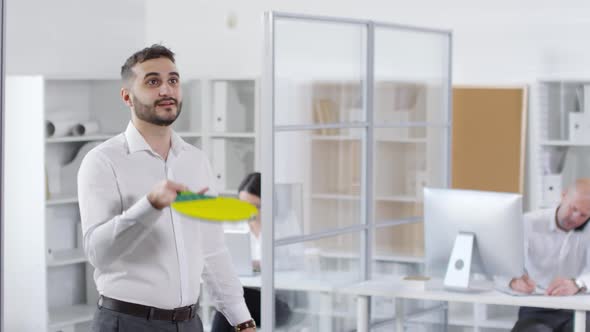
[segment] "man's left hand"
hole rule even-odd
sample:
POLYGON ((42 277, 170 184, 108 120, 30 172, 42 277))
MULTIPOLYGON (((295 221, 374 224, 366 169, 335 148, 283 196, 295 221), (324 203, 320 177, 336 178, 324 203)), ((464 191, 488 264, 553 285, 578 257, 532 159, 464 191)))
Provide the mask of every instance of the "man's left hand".
POLYGON ((557 277, 551 282, 546 291, 545 294, 551 296, 568 296, 573 295, 579 292, 580 290, 572 279, 567 278, 557 277))

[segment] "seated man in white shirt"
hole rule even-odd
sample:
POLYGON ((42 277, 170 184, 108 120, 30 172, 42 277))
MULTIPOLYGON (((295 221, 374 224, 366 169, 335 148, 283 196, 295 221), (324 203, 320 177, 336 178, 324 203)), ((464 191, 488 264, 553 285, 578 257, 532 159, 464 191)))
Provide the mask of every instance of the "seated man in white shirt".
POLYGON ((236 331, 255 331, 255 325, 244 301, 242 288, 233 268, 220 225, 200 222, 180 215, 170 208, 179 191, 188 190, 204 192, 213 185, 214 179, 208 159, 202 151, 182 140, 169 126, 180 116, 182 105, 182 92, 179 72, 175 64, 174 53, 158 44, 134 53, 121 68, 122 83, 121 98, 130 109, 131 119, 125 132, 110 139, 93 149, 85 157, 78 173, 78 190, 85 251, 95 269, 94 276, 100 297, 92 328, 94 332, 129 332, 172 331, 203 332, 203 326, 196 312, 202 277, 211 293, 218 310, 222 311, 236 331))
MULTIPOLYGON (((587 225, 590 215, 590 179, 579 179, 562 194, 561 202, 557 208, 536 211, 526 214, 524 219, 525 241, 525 263, 526 273, 522 277, 511 279, 510 286, 513 290, 524 293, 533 293, 537 287, 544 290, 546 296, 570 296, 575 294, 588 292, 586 285, 590 285, 590 229, 587 225)), ((519 311, 519 319, 512 331, 573 331, 573 312, 568 310, 521 307, 519 311)), ((587 323, 587 332, 590 327, 587 323)))

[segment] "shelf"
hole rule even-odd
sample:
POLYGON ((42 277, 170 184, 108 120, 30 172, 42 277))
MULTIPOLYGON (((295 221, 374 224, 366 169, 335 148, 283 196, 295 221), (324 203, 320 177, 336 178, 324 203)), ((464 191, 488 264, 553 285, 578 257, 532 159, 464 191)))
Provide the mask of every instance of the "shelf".
POLYGON ((46 138, 46 143, 50 144, 53 143, 64 143, 81 142, 100 141, 104 141, 109 139, 115 135, 104 134, 102 135, 98 135, 78 136, 70 136, 60 137, 46 138))
POLYGON ((65 196, 59 197, 61 196, 55 196, 57 197, 46 200, 46 206, 55 206, 71 204, 77 204, 78 200, 77 196, 65 196))
POLYGON ((505 315, 492 317, 484 320, 478 324, 480 327, 493 328, 498 328, 513 329, 514 325, 518 319, 517 314, 512 315, 505 315))
MULTIPOLYGON (((334 135, 313 135, 311 140, 322 141, 360 141, 362 137, 356 136, 334 135)), ((376 138, 375 140, 376 142, 391 143, 414 144, 419 144, 426 143, 426 138, 390 138, 384 139, 376 138)))
POLYGON ((473 315, 473 313, 469 312, 449 312, 449 325, 460 326, 465 326, 470 327, 474 326, 475 321, 473 315))
POLYGON ((377 142, 391 143, 395 143, 414 144, 420 144, 425 143, 427 142, 425 138, 398 138, 394 139, 376 139, 377 142))
POLYGON ((222 196, 237 197, 237 189, 235 190, 222 190, 218 192, 219 196, 222 196))
POLYGON ((390 196, 378 196, 376 197, 376 201, 395 202, 399 202, 416 203, 420 201, 420 199, 414 195, 394 195, 390 196))
MULTIPOLYGON (((390 255, 378 254, 374 256, 374 260, 379 261, 387 262, 410 263, 424 263, 424 256, 408 255, 392 254, 390 255)), ((322 251, 320 254, 321 257, 328 258, 358 259, 359 255, 358 253, 347 252, 343 251, 322 251)))
POLYGON ((85 255, 83 250, 79 248, 74 249, 60 250, 54 251, 48 255, 47 262, 48 267, 54 267, 87 262, 87 259, 85 255))
MULTIPOLYGON (((391 196, 377 196, 375 200, 377 201, 390 202, 415 203, 420 201, 416 196, 408 195, 393 195, 391 196)), ((311 197, 312 199, 333 200, 361 200, 361 197, 357 195, 339 194, 327 194, 321 193, 323 194, 312 194, 311 197)))
POLYGON ((91 321, 96 310, 97 306, 96 304, 88 305, 90 304, 79 304, 75 305, 55 308, 49 308, 49 325, 50 329, 57 329, 62 327, 69 326, 80 323, 91 321))
POLYGON ((362 198, 361 197, 357 195, 339 194, 312 194, 311 197, 313 199, 334 200, 359 200, 362 198))
POLYGON ((570 146, 575 147, 590 147, 590 142, 575 142, 564 140, 546 140, 541 142, 541 145, 546 146, 561 146, 566 147, 570 146))
POLYGON ((256 134, 255 133, 247 132, 239 132, 231 133, 225 132, 227 133, 212 133, 209 135, 213 138, 255 138, 256 134))
POLYGON ((425 260, 424 256, 411 255, 393 254, 388 255, 384 254, 376 254, 378 255, 374 255, 374 259, 378 261, 388 262, 407 263, 415 263, 422 264, 426 261, 425 260))
MULTIPOLYGON (((463 313, 453 312, 449 313, 448 325, 452 326, 471 327, 475 326, 475 321, 472 313, 468 313, 462 312, 463 313)), ((422 324, 426 323, 435 324, 441 324, 443 321, 442 316, 439 320, 432 317, 419 317, 412 319, 408 320, 407 323, 412 324, 422 324)))
POLYGON ((356 136, 336 135, 315 135, 311 136, 312 140, 323 141, 360 141, 362 137, 356 136))
POLYGON ((183 138, 199 138, 203 135, 201 133, 191 132, 177 132, 178 135, 183 138))

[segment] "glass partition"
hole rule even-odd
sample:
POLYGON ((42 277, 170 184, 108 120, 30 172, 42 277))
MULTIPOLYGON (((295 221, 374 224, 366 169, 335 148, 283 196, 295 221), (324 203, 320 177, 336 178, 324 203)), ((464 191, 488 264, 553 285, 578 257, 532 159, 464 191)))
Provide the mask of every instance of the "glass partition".
MULTIPOLYGON (((327 311, 306 305, 297 307, 299 299, 295 297, 290 303, 305 318, 289 325, 286 330, 307 328, 313 331, 336 331, 353 329, 344 317, 354 316, 354 303, 337 297, 325 283, 334 285, 345 279, 349 282, 380 276, 398 275, 422 271, 424 241, 422 223, 423 213, 421 192, 424 186, 447 187, 449 183, 450 108, 450 33, 378 23, 370 21, 270 13, 267 17, 267 51, 262 113, 262 151, 272 152, 271 156, 262 156, 263 198, 263 238, 273 238, 263 246, 263 313, 263 329, 279 319, 280 312, 271 299, 285 291, 284 275, 297 272, 305 282, 295 283, 286 288, 301 287, 305 297, 317 296, 330 298, 331 305, 339 301, 342 309, 327 311), (309 321, 320 325, 306 325, 309 321)), ((373 321, 384 315, 371 315, 373 321)))

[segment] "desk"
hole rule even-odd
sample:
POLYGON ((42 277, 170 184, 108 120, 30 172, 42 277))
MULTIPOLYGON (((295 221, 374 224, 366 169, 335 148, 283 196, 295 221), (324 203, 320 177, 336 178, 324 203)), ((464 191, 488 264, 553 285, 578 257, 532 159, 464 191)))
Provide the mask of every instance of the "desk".
POLYGON ((426 290, 424 281, 407 281, 400 277, 395 279, 377 280, 366 281, 342 287, 336 291, 343 293, 357 296, 357 332, 368 332, 370 320, 369 313, 369 302, 371 296, 380 296, 396 298, 396 325, 399 332, 403 326, 403 315, 402 299, 428 300, 450 302, 462 302, 488 304, 539 307, 574 310, 574 332, 585 332, 586 318, 586 311, 590 311, 590 295, 579 295, 567 297, 527 296, 512 296, 496 291, 490 291, 478 293, 465 293, 442 290, 426 290))

